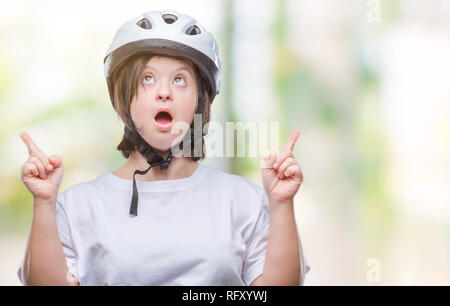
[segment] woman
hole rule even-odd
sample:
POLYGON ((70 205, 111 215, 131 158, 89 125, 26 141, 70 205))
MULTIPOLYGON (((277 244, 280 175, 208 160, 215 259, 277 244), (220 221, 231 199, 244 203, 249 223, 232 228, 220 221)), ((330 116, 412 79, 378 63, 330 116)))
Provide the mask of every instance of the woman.
POLYGON ((58 190, 63 174, 63 162, 57 155, 47 157, 26 132, 20 135, 27 146, 30 156, 22 168, 22 180, 34 197, 32 226, 23 264, 19 267, 18 276, 23 284, 32 285, 52 284, 57 285, 297 285, 302 284, 306 270, 294 216, 293 199, 303 179, 301 170, 291 153, 299 134, 296 130, 279 156, 273 152, 265 158, 262 170, 264 189, 244 179, 197 163, 205 157, 203 136, 209 121, 210 106, 220 87, 220 65, 216 40, 191 17, 171 11, 152 11, 124 24, 117 33, 105 57, 105 73, 112 105, 125 125, 124 136, 118 148, 128 160, 123 166, 94 180, 76 185, 58 195, 58 190), (200 125, 195 125, 194 115, 200 117, 200 125), (142 178, 136 181, 136 173, 142 178))

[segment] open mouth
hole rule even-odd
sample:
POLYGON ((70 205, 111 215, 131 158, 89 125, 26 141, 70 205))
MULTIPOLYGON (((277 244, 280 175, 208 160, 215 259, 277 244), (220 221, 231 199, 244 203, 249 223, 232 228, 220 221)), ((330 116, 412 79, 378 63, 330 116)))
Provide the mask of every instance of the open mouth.
POLYGON ((167 111, 159 111, 155 117, 154 119, 155 123, 160 129, 164 130, 168 129, 172 125, 173 121, 172 115, 167 111))
POLYGON ((164 111, 160 112, 156 115, 155 120, 157 122, 164 125, 169 124, 172 122, 172 116, 167 112, 164 111))

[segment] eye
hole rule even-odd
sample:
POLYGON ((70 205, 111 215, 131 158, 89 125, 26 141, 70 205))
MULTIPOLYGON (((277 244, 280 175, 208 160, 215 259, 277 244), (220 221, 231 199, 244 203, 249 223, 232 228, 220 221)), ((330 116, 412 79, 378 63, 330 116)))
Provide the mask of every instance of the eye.
POLYGON ((183 77, 182 76, 178 76, 173 80, 179 85, 184 85, 185 83, 185 81, 183 77))
POLYGON ((144 85, 146 85, 154 83, 154 80, 152 76, 150 75, 146 75, 145 77, 144 75, 143 81, 144 85))

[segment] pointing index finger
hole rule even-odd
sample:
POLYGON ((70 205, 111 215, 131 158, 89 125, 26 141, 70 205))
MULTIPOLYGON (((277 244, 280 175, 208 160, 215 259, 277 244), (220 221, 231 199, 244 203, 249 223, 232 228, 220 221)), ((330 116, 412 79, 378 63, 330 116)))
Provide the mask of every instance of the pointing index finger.
POLYGON ((293 153, 293 149, 298 138, 300 134, 300 131, 296 130, 294 130, 291 134, 287 142, 282 151, 279 155, 278 158, 273 167, 276 168, 284 162, 287 157, 292 155, 293 153))
POLYGON ((22 132, 20 135, 21 139, 23 140, 26 145, 28 149, 28 153, 31 155, 33 152, 39 154, 44 154, 34 142, 31 137, 27 132, 22 132))
POLYGON ((294 148, 296 142, 300 134, 300 131, 298 130, 294 130, 291 134, 285 147, 285 150, 292 152, 294 148))

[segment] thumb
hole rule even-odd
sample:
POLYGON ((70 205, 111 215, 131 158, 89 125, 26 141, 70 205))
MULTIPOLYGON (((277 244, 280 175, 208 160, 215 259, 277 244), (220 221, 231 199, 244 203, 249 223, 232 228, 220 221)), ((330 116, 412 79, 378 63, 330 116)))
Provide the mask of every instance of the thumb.
POLYGON ((57 155, 53 155, 48 158, 50 162, 54 167, 58 167, 61 166, 62 162, 62 159, 57 155))
POLYGON ((272 169, 273 167, 273 165, 277 159, 277 155, 275 152, 271 151, 270 151, 266 157, 261 162, 261 167, 263 170, 266 169, 272 169))

